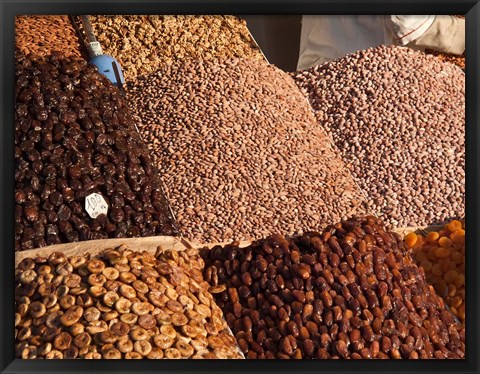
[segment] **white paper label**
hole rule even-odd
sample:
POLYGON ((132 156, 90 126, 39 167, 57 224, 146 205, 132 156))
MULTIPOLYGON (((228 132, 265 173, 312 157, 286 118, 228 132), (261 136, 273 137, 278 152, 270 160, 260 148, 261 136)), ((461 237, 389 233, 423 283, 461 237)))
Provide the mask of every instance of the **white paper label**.
POLYGON ((93 194, 88 195, 85 200, 85 209, 91 218, 95 219, 98 215, 103 214, 107 215, 108 209, 108 205, 102 195, 95 193, 91 193, 93 194))
POLYGON ((91 42, 87 47, 88 51, 89 49, 89 54, 94 57, 98 56, 103 55, 103 52, 101 46, 99 42, 91 42))

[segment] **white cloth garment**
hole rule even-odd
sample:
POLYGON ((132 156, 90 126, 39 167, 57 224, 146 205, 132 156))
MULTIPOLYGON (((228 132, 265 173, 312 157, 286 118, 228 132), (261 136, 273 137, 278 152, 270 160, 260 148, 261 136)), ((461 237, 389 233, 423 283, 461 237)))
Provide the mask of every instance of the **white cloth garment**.
POLYGON ((302 16, 302 22, 299 59, 297 69, 302 70, 358 51, 363 50, 383 44, 388 45, 392 44, 410 47, 414 49, 421 49, 430 48, 449 53, 462 54, 465 48, 465 28, 464 19, 451 16, 417 15, 324 15, 302 16))

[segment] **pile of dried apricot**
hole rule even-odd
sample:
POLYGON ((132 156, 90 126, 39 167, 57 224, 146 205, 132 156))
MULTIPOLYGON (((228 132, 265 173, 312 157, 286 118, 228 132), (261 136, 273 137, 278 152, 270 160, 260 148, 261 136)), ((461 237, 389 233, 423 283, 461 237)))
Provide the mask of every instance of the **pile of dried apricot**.
POLYGON ((464 325, 465 321, 465 223, 458 220, 453 220, 444 226, 443 230, 437 231, 431 231, 425 236, 414 233, 408 234, 405 238, 405 242, 409 249, 412 249, 418 263, 425 271, 428 280, 434 287, 437 293, 444 298, 446 302, 452 311, 464 325))

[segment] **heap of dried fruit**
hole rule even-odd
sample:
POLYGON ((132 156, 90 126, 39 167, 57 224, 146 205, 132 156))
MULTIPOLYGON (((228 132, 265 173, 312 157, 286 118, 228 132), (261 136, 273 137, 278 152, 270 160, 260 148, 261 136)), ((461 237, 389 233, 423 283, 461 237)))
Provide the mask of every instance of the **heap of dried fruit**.
POLYGON ((195 249, 184 252, 167 251, 157 256, 144 252, 134 252, 122 246, 116 249, 107 249, 99 257, 79 256, 68 258, 60 252, 53 253, 48 257, 25 258, 18 265, 15 275, 15 324, 16 356, 23 359, 42 358, 130 359, 143 358, 241 358, 234 338, 228 330, 221 311, 215 304, 201 273, 203 262, 195 249))
POLYGON ((127 107, 127 102, 113 85, 91 65, 82 60, 65 58, 59 53, 44 59, 19 58, 16 66, 15 119, 15 250, 24 250, 55 244, 112 237, 132 237, 177 234, 174 222, 161 188, 161 180, 152 162, 148 149, 136 130, 134 121, 127 107), (103 196, 108 206, 107 213, 92 217, 86 210, 86 197, 93 193, 103 196))
POLYGON ((432 231, 425 235, 413 233, 408 234, 405 239, 408 248, 412 249, 415 257, 418 263, 425 271, 428 282, 433 285, 436 291, 439 295, 443 296, 454 315, 458 317, 463 325, 465 322, 465 223, 457 220, 453 220, 444 226, 443 230, 437 231, 432 231))
POLYGON ((201 254, 205 259, 205 279, 213 285, 224 286, 224 290, 217 289, 216 299, 247 358, 350 358, 354 359, 367 358, 394 359, 461 358, 465 357, 465 329, 456 323, 451 312, 445 309, 443 301, 427 283, 423 270, 416 265, 399 235, 386 231, 377 218, 368 217, 348 220, 328 227, 322 234, 313 232, 290 239, 277 234, 243 248, 234 243, 223 248, 218 246, 201 254))

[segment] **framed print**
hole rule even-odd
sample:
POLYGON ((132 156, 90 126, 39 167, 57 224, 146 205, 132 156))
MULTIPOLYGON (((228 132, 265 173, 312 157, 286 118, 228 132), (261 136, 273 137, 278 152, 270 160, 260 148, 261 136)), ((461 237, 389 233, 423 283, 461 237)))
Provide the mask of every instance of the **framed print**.
POLYGON ((310 372, 369 371, 474 373, 478 371, 478 201, 478 129, 479 5, 474 1, 374 2, 236 2, 109 2, 2 1, 2 146, 1 264, 5 280, 0 289, 1 373, 214 371, 310 372))

